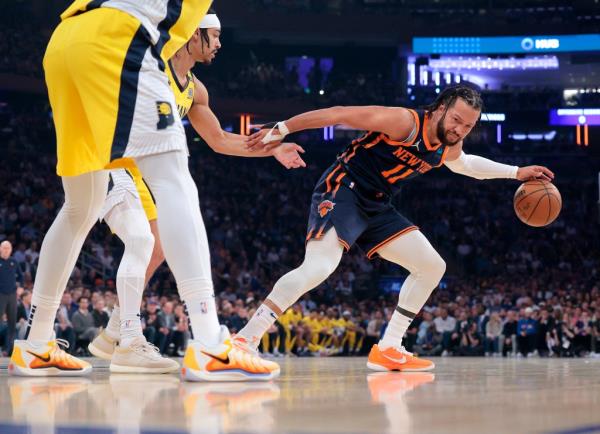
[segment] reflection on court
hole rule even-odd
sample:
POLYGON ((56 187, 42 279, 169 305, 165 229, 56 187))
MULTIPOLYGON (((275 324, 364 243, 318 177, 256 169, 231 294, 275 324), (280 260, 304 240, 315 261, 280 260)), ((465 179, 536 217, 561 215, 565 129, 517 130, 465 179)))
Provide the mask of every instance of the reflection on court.
POLYGON ((0 376, 0 433, 142 433, 159 432, 182 433, 269 433, 274 432, 309 433, 406 433, 550 432, 597 432, 600 428, 600 360, 582 359, 466 359, 452 358, 436 360, 437 369, 431 373, 377 373, 367 371, 364 358, 308 358, 282 360, 282 378, 273 383, 183 383, 174 375, 110 375, 104 363, 94 359, 95 373, 89 378, 24 378, 0 376))

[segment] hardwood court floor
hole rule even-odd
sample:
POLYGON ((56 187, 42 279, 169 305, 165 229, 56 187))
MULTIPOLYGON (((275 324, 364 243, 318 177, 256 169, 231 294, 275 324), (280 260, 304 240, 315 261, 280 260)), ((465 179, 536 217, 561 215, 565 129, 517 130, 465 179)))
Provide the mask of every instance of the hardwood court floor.
POLYGON ((364 358, 304 358, 300 359, 281 359, 282 377, 274 383, 183 383, 175 375, 110 375, 105 362, 93 359, 95 370, 91 378, 22 378, 6 376, 7 358, 0 361, 0 433, 70 434, 81 433, 280 433, 587 433, 600 432, 600 359, 516 359, 448 358, 435 360, 437 365, 434 373, 372 373, 366 369, 364 358))

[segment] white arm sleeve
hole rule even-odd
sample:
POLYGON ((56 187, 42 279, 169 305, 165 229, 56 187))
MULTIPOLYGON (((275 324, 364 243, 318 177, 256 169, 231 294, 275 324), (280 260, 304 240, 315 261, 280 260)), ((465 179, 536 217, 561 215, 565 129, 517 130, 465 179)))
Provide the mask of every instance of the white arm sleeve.
POLYGON ((461 154, 458 159, 451 161, 446 161, 445 164, 451 171, 478 179, 484 179, 503 178, 516 179, 518 166, 513 166, 500 163, 475 155, 468 155, 461 151, 461 154))

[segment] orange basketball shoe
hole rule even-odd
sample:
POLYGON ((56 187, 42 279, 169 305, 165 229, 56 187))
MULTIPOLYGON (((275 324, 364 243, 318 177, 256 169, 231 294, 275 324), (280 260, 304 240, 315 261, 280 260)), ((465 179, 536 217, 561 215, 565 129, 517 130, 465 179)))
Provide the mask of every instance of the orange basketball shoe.
POLYGON ((232 340, 226 327, 222 326, 220 344, 212 348, 207 348, 197 341, 190 341, 183 360, 182 379, 190 381, 269 381, 279 376, 280 369, 278 364, 261 358, 254 352, 240 345, 236 345, 232 340))
POLYGON ((376 371, 398 371, 415 372, 432 370, 435 366, 433 362, 425 359, 420 359, 404 349, 404 347, 399 348, 391 347, 384 350, 380 349, 379 345, 374 344, 369 354, 367 365, 368 368, 376 371))
POLYGON ((61 347, 68 348, 68 342, 60 339, 57 339, 46 342, 35 342, 23 340, 15 340, 14 347, 8 367, 8 375, 29 376, 81 376, 89 374, 92 369, 91 364, 68 354, 61 347))

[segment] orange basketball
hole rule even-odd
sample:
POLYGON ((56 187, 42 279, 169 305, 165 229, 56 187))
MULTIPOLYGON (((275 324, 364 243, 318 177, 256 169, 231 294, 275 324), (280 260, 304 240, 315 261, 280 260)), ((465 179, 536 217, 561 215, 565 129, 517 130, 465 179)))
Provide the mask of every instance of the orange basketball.
POLYGON ((523 183, 517 190, 514 196, 514 208, 517 215, 520 220, 529 226, 538 227, 546 226, 554 221, 559 215, 562 205, 562 199, 559 191, 551 182, 543 180, 531 180, 523 183))

